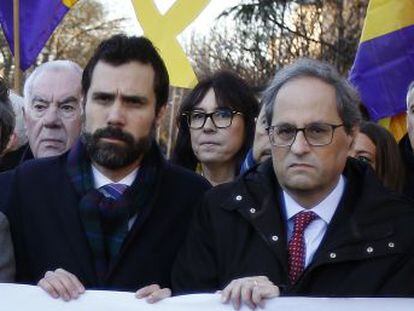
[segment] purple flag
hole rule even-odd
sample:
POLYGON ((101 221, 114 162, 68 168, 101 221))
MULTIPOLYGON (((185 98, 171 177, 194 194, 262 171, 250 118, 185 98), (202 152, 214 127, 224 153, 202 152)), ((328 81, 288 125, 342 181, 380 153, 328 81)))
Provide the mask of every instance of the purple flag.
MULTIPOLYGON (((20 23, 20 33, 21 69, 24 71, 34 63, 38 55, 57 26, 61 21, 70 8, 78 0, 19 0, 20 6, 19 5, 20 13, 19 19, 20 23)), ((13 22, 13 0, 0 0, 0 22, 12 52, 14 55, 13 22)))

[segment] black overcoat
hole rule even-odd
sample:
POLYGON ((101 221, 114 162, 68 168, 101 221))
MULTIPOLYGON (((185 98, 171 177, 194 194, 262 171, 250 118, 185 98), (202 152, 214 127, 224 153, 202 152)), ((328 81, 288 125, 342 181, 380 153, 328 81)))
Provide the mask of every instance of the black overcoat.
MULTIPOLYGON (((16 256, 17 282, 37 283, 46 271, 62 268, 76 275, 87 288, 98 288, 98 282, 91 250, 79 214, 79 197, 67 175, 67 153, 62 156, 25 162, 14 171, 10 171, 0 175, 0 189, 8 189, 7 193, 3 193, 2 205, 9 219, 16 256)), ((178 249, 183 243, 195 205, 202 195, 211 186, 203 178, 189 171, 173 165, 161 158, 161 173, 157 181, 148 212, 144 215, 139 215, 125 241, 101 288, 123 290, 134 290, 152 283, 157 283, 163 286, 170 286, 171 269, 178 249)))
POLYGON ((220 290, 233 279, 248 276, 265 275, 276 285, 280 287, 282 295, 342 296, 414 296, 414 210, 411 202, 382 187, 372 171, 365 166, 349 160, 345 169, 346 187, 338 208, 312 261, 296 284, 291 285, 288 276, 287 245, 285 218, 281 209, 279 195, 281 191, 274 174, 270 159, 256 169, 251 170, 232 183, 219 186, 207 192, 203 203, 197 211, 185 245, 178 255, 173 271, 173 288, 176 293, 220 290))

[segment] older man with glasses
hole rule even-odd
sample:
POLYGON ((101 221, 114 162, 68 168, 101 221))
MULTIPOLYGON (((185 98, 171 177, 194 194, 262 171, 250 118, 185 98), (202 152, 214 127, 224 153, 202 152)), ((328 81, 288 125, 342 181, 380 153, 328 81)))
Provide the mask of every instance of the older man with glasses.
POLYGON ((235 182, 212 189, 205 197, 203 203, 197 211, 186 244, 178 256, 173 273, 173 290, 183 293, 220 290, 223 303, 231 302, 237 310, 244 303, 251 308, 264 305, 265 299, 281 295, 320 296, 414 296, 414 230, 414 210, 411 202, 383 188, 370 168, 347 157, 361 118, 358 109, 358 97, 356 91, 330 65, 309 59, 302 59, 278 72, 263 97, 271 147, 272 159, 249 171, 235 182))

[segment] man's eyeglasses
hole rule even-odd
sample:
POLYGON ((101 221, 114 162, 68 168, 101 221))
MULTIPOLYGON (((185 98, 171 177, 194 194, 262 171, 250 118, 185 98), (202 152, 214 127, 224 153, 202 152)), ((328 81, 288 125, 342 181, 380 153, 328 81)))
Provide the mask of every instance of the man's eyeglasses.
POLYGON ((327 123, 311 123, 302 128, 298 128, 291 124, 284 124, 275 126, 270 126, 267 128, 270 141, 273 146, 282 147, 290 147, 294 142, 296 138, 298 132, 302 131, 304 135, 305 139, 309 145, 314 146, 323 146, 328 145, 332 142, 334 131, 338 128, 345 125, 341 124, 336 125, 327 123))
POLYGON ((215 127, 220 129, 225 128, 231 126, 234 115, 238 114, 239 115, 243 115, 242 113, 232 109, 228 108, 220 108, 215 111, 210 113, 206 113, 202 111, 198 110, 194 110, 189 112, 184 113, 183 116, 186 117, 188 125, 191 129, 199 129, 203 128, 205 124, 207 119, 210 118, 215 127))

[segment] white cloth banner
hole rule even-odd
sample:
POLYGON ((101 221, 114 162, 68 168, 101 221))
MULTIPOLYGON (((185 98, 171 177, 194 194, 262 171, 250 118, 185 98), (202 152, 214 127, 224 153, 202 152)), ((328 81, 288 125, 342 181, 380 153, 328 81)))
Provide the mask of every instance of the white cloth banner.
MULTIPOLYGON (((50 311, 89 311, 93 310, 106 311, 127 311, 131 310, 148 311, 219 311, 233 310, 232 305, 222 305, 219 300, 219 295, 213 294, 200 294, 179 296, 166 299, 158 303, 151 305, 142 300, 136 299, 134 293, 126 292, 87 290, 78 300, 66 302, 60 299, 53 299, 38 287, 26 285, 2 283, 0 287, 0 310, 29 311, 33 310, 50 311)), ((266 302, 265 310, 290 311, 365 311, 369 310, 382 311, 414 311, 414 299, 406 298, 316 298, 294 297, 278 297, 266 302)), ((249 310, 245 305, 241 310, 249 310)))

